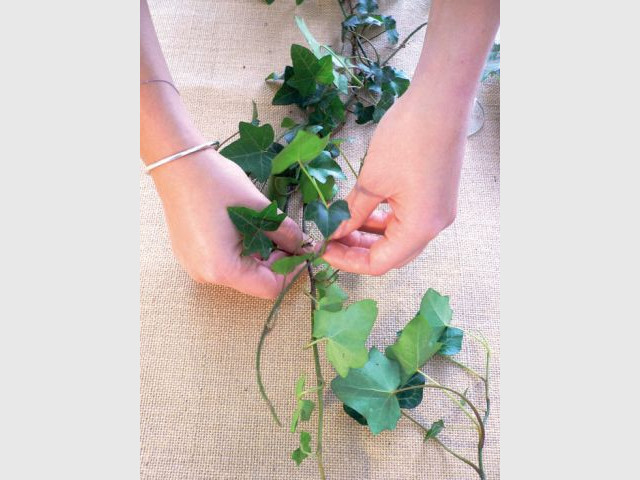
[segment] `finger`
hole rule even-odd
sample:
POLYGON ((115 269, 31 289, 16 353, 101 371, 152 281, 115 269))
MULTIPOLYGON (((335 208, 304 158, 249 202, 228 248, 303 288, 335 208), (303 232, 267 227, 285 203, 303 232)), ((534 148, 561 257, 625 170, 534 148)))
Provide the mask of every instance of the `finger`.
POLYGON ((389 223, 393 218, 393 212, 378 211, 374 211, 365 221, 359 228, 360 231, 382 235, 386 229, 389 223))
POLYGON ((357 230, 335 241, 350 247, 354 247, 363 248, 369 249, 376 241, 380 240, 380 235, 370 234, 357 230))
POLYGON ((298 225, 290 218, 286 217, 277 230, 272 232, 264 232, 266 236, 275 242, 280 249, 290 253, 301 253, 304 244, 307 243, 308 239, 303 233, 298 225))
POLYGON ((389 225, 384 235, 369 248, 351 247, 337 241, 330 242, 323 258, 335 268, 352 273, 375 275, 381 275, 394 268, 399 268, 407 263, 424 249, 426 244, 416 240, 407 242, 407 236, 398 221, 393 221, 389 225))
POLYGON ((338 238, 343 237, 362 226, 376 208, 384 199, 384 197, 379 196, 357 184, 347 197, 347 201, 349 208, 350 218, 342 223, 331 238, 338 238))
POLYGON ((224 283, 229 286, 243 293, 254 296, 267 299, 275 299, 285 286, 289 284, 298 271, 304 267, 304 263, 300 265, 292 272, 286 276, 274 273, 270 268, 270 265, 279 258, 287 256, 285 252, 275 251, 266 261, 258 261, 249 257, 239 257, 236 267, 224 283))

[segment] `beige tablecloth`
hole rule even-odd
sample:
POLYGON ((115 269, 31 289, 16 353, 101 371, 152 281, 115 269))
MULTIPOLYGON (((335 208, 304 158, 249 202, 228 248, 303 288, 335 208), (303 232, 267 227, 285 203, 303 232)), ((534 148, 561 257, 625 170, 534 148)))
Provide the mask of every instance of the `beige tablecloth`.
MULTIPOLYGON (((297 437, 275 426, 259 396, 254 375, 254 351, 263 321, 272 303, 252 298, 223 287, 197 285, 186 275, 172 255, 161 206, 151 181, 141 174, 141 473, 143 479, 250 479, 317 478, 317 467, 311 459, 296 468, 289 455, 297 445, 297 437)), ((318 40, 338 46, 340 13, 335 0, 307 0, 296 9, 294 0, 278 0, 270 7, 257 0, 153 0, 149 4, 165 55, 183 98, 206 138, 221 139, 236 131, 238 121, 250 119, 252 98, 257 102, 261 120, 275 125, 294 108, 270 106, 273 90, 262 81, 267 74, 288 64, 291 43, 305 44, 293 21, 294 13, 304 17, 318 40)), ((372 344, 384 346, 392 342, 399 326, 410 319, 427 287, 451 296, 455 324, 484 332, 494 349, 492 368, 492 408, 484 460, 489 479, 499 479, 499 177, 499 84, 494 81, 481 87, 479 95, 487 116, 483 130, 469 140, 462 176, 458 219, 410 265, 377 278, 342 274, 342 284, 353 300, 375 298, 381 311, 372 336, 372 344)), ((473 479, 476 473, 432 443, 424 444, 420 430, 403 419, 395 431, 374 436, 347 417, 330 391, 326 396, 325 466, 330 479, 473 479)), ((311 355, 300 349, 308 339, 308 302, 302 292, 305 282, 301 280, 284 303, 275 329, 268 339, 264 359, 265 382, 281 416, 287 421, 294 406, 294 380, 301 372, 313 377, 311 355)), ((440 438, 473 458, 476 436, 468 421, 444 396, 430 390, 414 415, 425 424, 443 417, 447 426, 440 438)), ((401 39, 428 16, 428 1, 380 1, 382 10, 396 16, 401 39)), ((473 379, 440 360, 428 367, 432 375, 444 383, 481 390, 473 379)), ((361 158, 373 128, 349 125, 340 134, 355 137, 346 149, 350 159, 361 158)), ((417 34, 392 63, 412 74, 422 45, 423 34, 417 34)), ((468 341, 458 358, 482 370, 482 352, 468 341)), ((327 379, 334 377, 329 365, 324 365, 327 379)))

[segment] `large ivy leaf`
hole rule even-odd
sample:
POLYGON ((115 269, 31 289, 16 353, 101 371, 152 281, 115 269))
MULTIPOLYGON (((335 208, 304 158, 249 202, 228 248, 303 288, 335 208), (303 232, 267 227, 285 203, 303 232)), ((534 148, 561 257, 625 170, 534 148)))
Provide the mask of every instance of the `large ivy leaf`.
POLYGON ((333 67, 333 63, 331 55, 327 55, 319 59, 307 48, 297 44, 293 44, 291 48, 291 55, 294 71, 293 76, 286 82, 291 86, 298 90, 302 96, 307 96, 313 94, 316 90, 317 84, 330 84, 334 81, 333 67))
POLYGON ((294 138, 289 145, 288 145, 273 158, 271 174, 279 174, 295 163, 306 163, 316 158, 324 149, 329 141, 329 136, 320 137, 304 130, 299 130, 294 138))
MULTIPOLYGON (((422 401, 424 388, 417 388, 415 389, 403 391, 396 394, 401 409, 412 409, 417 407, 422 401)), ((399 390, 409 387, 423 385, 425 384, 425 379, 423 375, 419 373, 415 373, 410 379, 399 388, 399 390)))
MULTIPOLYGON (((282 78, 284 82, 272 100, 272 105, 279 105, 302 104, 303 98, 297 89, 288 84, 288 80, 290 80, 294 73, 293 67, 289 66, 286 66, 282 78)), ((278 79, 278 77, 274 77, 273 79, 278 79)), ((270 80, 269 76, 266 80, 270 80)))
POLYGON ((368 299, 354 303, 346 309, 335 312, 319 309, 314 312, 314 320, 313 335, 315 339, 326 339, 326 354, 329 361, 334 367, 340 376, 346 377, 349 372, 350 368, 361 368, 367 363, 368 353, 365 343, 375 322, 378 311, 375 300, 368 299))
POLYGON ((260 126, 252 123, 240 122, 239 126, 240 138, 221 150, 220 154, 239 165, 243 170, 261 182, 266 181, 271 173, 272 160, 276 155, 271 147, 274 139, 274 131, 271 125, 267 124, 260 126))
POLYGON ((386 349, 386 356, 399 362, 402 373, 402 383, 406 382, 414 373, 424 365, 429 358, 439 351, 443 344, 439 342, 440 337, 450 322, 452 315, 452 311, 449 305, 449 297, 441 295, 433 289, 429 289, 423 297, 419 312, 402 330, 395 343, 386 349))
POLYGON ((334 393, 343 403, 360 413, 365 418, 372 433, 377 434, 385 430, 394 430, 402 413, 395 392, 400 384, 400 376, 399 365, 394 361, 387 358, 374 347, 369 351, 369 359, 365 366, 359 369, 351 369, 346 378, 338 376, 330 383, 334 393))
POLYGON ((291 457, 298 466, 312 453, 310 445, 311 440, 311 436, 309 432, 303 431, 300 434, 300 447, 293 451, 291 457))
POLYGON ((455 327, 447 327, 442 334, 438 341, 442 344, 441 348, 438 351, 439 354, 449 356, 457 354, 461 350, 464 333, 463 330, 459 329, 455 327))
POLYGON ((282 222, 287 216, 283 213, 278 214, 277 203, 273 202, 260 212, 246 207, 228 207, 227 209, 231 220, 243 238, 243 255, 249 255, 253 253, 259 253, 263 259, 267 259, 273 248, 273 242, 262 232, 277 230, 282 222))
POLYGON ((342 222, 350 218, 350 215, 347 202, 343 200, 339 200, 331 204, 328 209, 324 204, 317 200, 307 205, 304 210, 304 218, 314 222, 324 237, 327 238, 335 231, 342 222))

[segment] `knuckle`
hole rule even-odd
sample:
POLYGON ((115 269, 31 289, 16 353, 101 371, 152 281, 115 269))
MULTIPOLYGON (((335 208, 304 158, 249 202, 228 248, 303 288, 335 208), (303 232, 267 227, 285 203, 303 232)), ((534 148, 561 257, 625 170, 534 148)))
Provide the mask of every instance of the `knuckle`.
POLYGON ((373 266, 372 264, 370 271, 371 275, 376 276, 380 276, 385 274, 391 270, 392 269, 388 266, 383 264, 374 264, 373 266))

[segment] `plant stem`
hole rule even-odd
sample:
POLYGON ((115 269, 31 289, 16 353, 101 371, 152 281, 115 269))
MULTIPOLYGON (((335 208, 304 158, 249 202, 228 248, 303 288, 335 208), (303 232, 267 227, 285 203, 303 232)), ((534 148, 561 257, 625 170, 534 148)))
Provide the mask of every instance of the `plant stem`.
POLYGON ((223 145, 232 139, 240 133, 239 131, 235 132, 235 133, 228 137, 217 145, 215 148, 216 151, 220 149, 223 145))
POLYGON ((424 23, 420 25, 410 33, 398 47, 382 62, 381 66, 385 66, 400 50, 404 48, 411 37, 415 34, 421 29, 426 26, 428 22, 424 22, 424 23))
POLYGON ((264 401, 266 402, 272 416, 278 426, 282 426, 282 424, 276 413, 275 408, 268 396, 262 379, 261 370, 261 357, 264 344, 266 337, 273 327, 279 308, 285 296, 298 278, 304 270, 300 269, 294 276, 291 281, 280 293, 276 299, 264 324, 256 352, 256 361, 255 366, 257 382, 258 384, 260 393, 264 401))
POLYGON ((339 3, 340 8, 345 19, 348 17, 348 16, 344 8, 343 2, 342 0, 338 0, 338 5, 339 3))
POLYGON ((455 360, 449 356, 445 355, 442 355, 445 359, 462 369, 475 376, 484 382, 486 381, 485 377, 471 368, 455 360))
MULTIPOLYGON (((448 392, 445 389, 444 393, 460 408, 476 427, 479 432, 480 425, 477 423, 483 421, 478 416, 478 422, 464 406, 461 402, 448 392)), ((433 383, 437 386, 443 386, 434 379, 423 372, 419 371, 425 378, 433 383)))
MULTIPOLYGON (((370 45, 373 50, 376 57, 376 60, 379 65, 380 62, 380 57, 378 52, 375 46, 371 41, 371 40, 362 34, 359 33, 355 31, 351 32, 361 39, 365 41, 370 45)), ((361 44, 360 43, 360 48, 362 52, 363 52, 365 56, 367 55, 363 48, 361 44)), ((367 58, 368 60, 368 55, 367 58)))
POLYGON ((342 150, 338 147, 337 147, 340 154, 344 157, 345 161, 356 179, 358 178, 358 173, 357 173, 349 160, 342 150))
MULTIPOLYGON (((430 438, 437 443, 446 451, 455 457, 471 467, 483 478, 483 474, 477 465, 476 465, 470 460, 464 457, 451 449, 444 444, 441 440, 436 437, 430 438)), ((428 431, 428 429, 412 417, 402 410, 401 414, 423 430, 426 434, 428 431)))
MULTIPOLYGON (((323 423, 324 417, 324 390, 325 384, 322 373, 319 354, 318 345, 314 342, 312 347, 313 351, 314 365, 316 378, 318 422, 317 427, 316 452, 316 458, 321 480, 326 480, 323 461, 322 452, 323 423)), ((310 282, 310 294, 315 300, 316 294, 316 289, 315 278, 313 274, 311 262, 307 260, 307 271, 310 282)), ((313 336, 314 322, 314 313, 316 309, 317 301, 311 301, 311 331, 313 336)), ((306 223, 303 217, 301 224, 303 233, 306 233, 306 223)))

